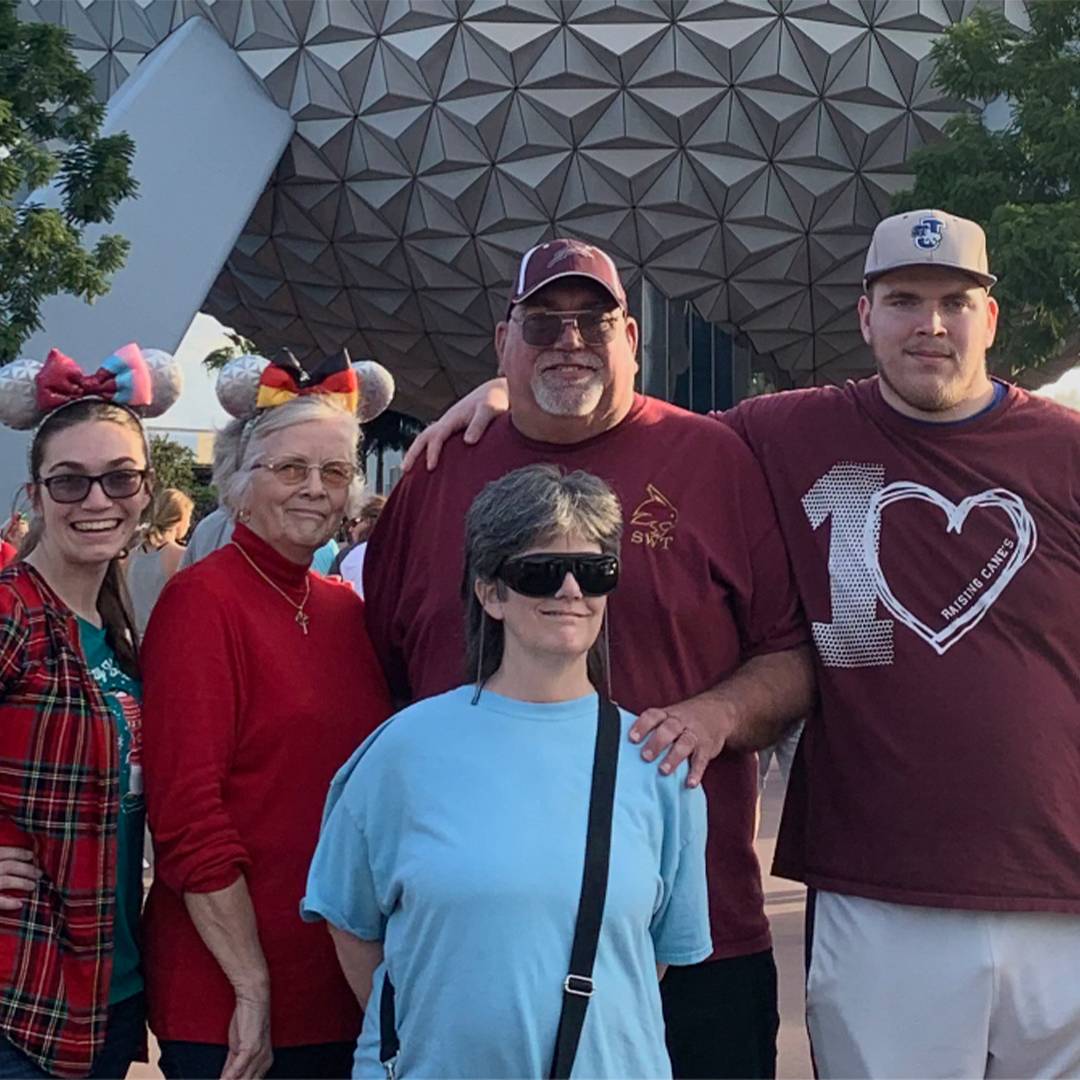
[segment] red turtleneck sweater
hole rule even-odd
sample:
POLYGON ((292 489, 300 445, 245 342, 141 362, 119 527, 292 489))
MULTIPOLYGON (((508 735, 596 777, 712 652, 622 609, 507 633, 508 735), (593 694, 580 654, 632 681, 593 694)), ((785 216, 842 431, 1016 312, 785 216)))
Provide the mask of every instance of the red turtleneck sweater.
POLYGON ((363 604, 350 586, 326 579, 288 561, 241 524, 233 536, 262 572, 297 603, 304 597, 305 576, 310 583, 308 635, 296 621, 296 609, 261 576, 235 546, 228 545, 173 577, 157 603, 143 645, 145 784, 156 855, 155 876, 145 912, 145 955, 151 1026, 159 1039, 225 1043, 235 1002, 232 989, 186 913, 181 893, 218 891, 245 875, 271 977, 272 1044, 285 1046, 349 1040, 359 1033, 360 1013, 338 966, 325 925, 302 923, 298 912, 329 781, 351 752, 390 713, 386 687, 365 630, 363 604))

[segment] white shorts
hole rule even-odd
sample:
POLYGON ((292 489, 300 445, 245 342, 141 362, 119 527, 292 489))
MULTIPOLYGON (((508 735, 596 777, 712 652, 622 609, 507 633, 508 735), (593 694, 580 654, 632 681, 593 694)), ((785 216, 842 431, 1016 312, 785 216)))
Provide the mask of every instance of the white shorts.
POLYGON ((807 1020, 815 1063, 822 1079, 861 1078, 1080 1077, 1080 916, 1044 913, 966 911, 893 904, 826 892, 816 892, 808 924, 807 1020))

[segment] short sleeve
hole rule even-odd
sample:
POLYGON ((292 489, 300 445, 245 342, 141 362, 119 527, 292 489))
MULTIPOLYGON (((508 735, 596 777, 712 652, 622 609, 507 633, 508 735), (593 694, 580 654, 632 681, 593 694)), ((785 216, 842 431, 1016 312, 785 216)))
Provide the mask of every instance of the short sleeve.
POLYGON ((743 441, 750 445, 750 439, 747 431, 746 422, 748 414, 748 410, 744 402, 725 411, 713 411, 708 414, 711 418, 724 423, 738 434, 743 441))
POLYGON ((734 599, 744 659, 791 649, 808 642, 809 636, 771 490, 754 450, 745 440, 741 419, 744 413, 738 408, 718 416, 737 436, 738 468, 737 472, 738 512, 732 519, 741 522, 742 540, 747 556, 747 572, 740 580, 734 599))
POLYGON ((369 636, 387 681, 392 701, 397 705, 410 701, 412 694, 404 645, 407 622, 416 614, 403 608, 404 578, 412 561, 410 524, 423 519, 413 510, 413 492, 422 482, 420 475, 424 470, 414 469, 399 481, 383 509, 369 539, 363 560, 362 579, 366 621, 369 636))
POLYGON ((752 587, 747 595, 739 598, 738 605, 743 638, 743 650, 745 658, 792 649, 809 641, 809 635, 798 596, 787 550, 767 487, 759 474, 752 483, 753 497, 760 504, 760 516, 765 522, 765 529, 750 540, 749 547, 751 565, 752 587))
POLYGON ((305 921, 314 922, 320 919, 363 940, 380 942, 384 937, 386 918, 378 903, 368 845, 364 830, 350 811, 344 799, 339 799, 326 816, 308 875, 305 895, 301 901, 300 914, 305 921))
POLYGON ((665 828, 665 850, 662 860, 663 897, 650 926, 657 963, 687 965, 701 962, 712 953, 705 861, 705 847, 707 827, 705 794, 701 788, 686 789, 684 770, 681 776, 664 779, 665 784, 680 783, 668 813, 676 820, 669 820, 665 828))

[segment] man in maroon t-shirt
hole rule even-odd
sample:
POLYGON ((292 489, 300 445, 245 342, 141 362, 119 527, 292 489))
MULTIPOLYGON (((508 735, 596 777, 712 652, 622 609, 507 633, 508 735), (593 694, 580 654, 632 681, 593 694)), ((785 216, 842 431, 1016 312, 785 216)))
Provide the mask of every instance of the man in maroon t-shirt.
POLYGON ((859 319, 879 376, 840 388, 800 391, 745 402, 725 417, 752 447, 769 480, 818 652, 821 708, 807 725, 790 784, 776 851, 775 872, 811 885, 807 1010, 816 1061, 823 1076, 1080 1076, 1080 597, 1080 416, 988 376, 985 358, 998 322, 983 232, 975 223, 933 210, 893 216, 878 225, 868 255, 859 319))
POLYGON ((661 987, 675 1076, 768 1077, 775 1070, 776 979, 753 839, 756 780, 754 758, 734 738, 720 757, 709 733, 740 718, 777 726, 809 709, 813 696, 812 664, 775 513, 762 473, 739 437, 719 424, 635 393, 637 328, 612 259, 589 244, 558 240, 531 250, 522 260, 507 319, 496 329, 496 347, 515 411, 497 421, 480 452, 452 440, 440 471, 413 470, 395 489, 369 542, 364 571, 369 630, 398 701, 434 695, 465 682, 462 588, 464 514, 485 483, 523 465, 543 461, 592 472, 607 481, 621 498, 625 519, 621 582, 609 605, 613 697, 634 712, 675 704, 679 715, 658 714, 657 741, 673 747, 659 766, 665 773, 690 756, 690 783, 704 782, 709 809, 707 860, 714 953, 707 963, 669 970, 661 987), (719 712, 734 718, 721 726, 712 719, 719 712))
MULTIPOLYGON (((754 449, 772 492, 819 657, 820 710, 809 719, 793 770, 776 853, 776 872, 810 884, 807 1009, 816 1062, 822 1076, 1080 1076, 1080 688, 1080 417, 1049 402, 988 377, 985 358, 998 322, 983 233, 975 223, 929 209, 888 218, 877 227, 868 255, 859 322, 880 374, 845 387, 791 392, 747 401, 723 416, 754 449)), ((474 417, 476 397, 425 440, 431 462, 442 434, 474 417)), ((742 745, 767 745, 778 730, 741 724, 732 730, 742 745)), ((474 442, 492 409, 502 408, 497 389, 468 436, 474 442)))

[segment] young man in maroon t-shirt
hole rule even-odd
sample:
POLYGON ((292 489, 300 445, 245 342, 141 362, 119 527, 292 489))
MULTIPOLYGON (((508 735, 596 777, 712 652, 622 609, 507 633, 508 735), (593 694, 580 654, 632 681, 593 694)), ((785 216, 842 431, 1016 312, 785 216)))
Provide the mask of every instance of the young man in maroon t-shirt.
POLYGON ((613 697, 631 711, 678 704, 680 718, 660 725, 677 750, 662 770, 690 755, 690 783, 703 782, 709 805, 707 860, 714 953, 704 964, 668 970, 661 988, 675 1076, 766 1077, 774 1075, 777 1018, 775 969, 753 841, 756 776, 754 758, 732 738, 723 756, 712 742, 714 713, 780 726, 810 708, 814 690, 810 653, 768 487, 750 452, 734 433, 710 420, 635 393, 637 328, 612 260, 598 249, 575 241, 555 241, 531 250, 522 260, 507 319, 496 329, 496 347, 514 406, 513 419, 502 417, 479 452, 454 441, 437 473, 414 470, 395 489, 369 542, 364 569, 369 629, 394 693, 402 703, 465 683, 462 594, 464 514, 485 483, 523 465, 543 461, 600 475, 620 496, 625 518, 621 581, 609 605, 613 697))
MULTIPOLYGON (((745 402, 724 416, 754 450, 770 486, 819 657, 820 708, 808 721, 793 771, 776 853, 776 872, 809 884, 807 1016, 818 1070, 822 1076, 1080 1076, 1080 694, 1080 416, 989 377, 985 357, 998 323, 983 233, 975 223, 933 210, 886 218, 876 230, 868 255, 859 322, 880 374, 845 387, 791 392, 745 402)), ((768 745, 780 728, 730 727, 741 745, 768 745)))

